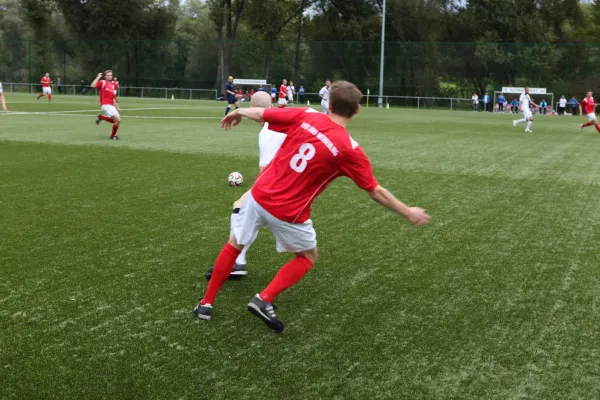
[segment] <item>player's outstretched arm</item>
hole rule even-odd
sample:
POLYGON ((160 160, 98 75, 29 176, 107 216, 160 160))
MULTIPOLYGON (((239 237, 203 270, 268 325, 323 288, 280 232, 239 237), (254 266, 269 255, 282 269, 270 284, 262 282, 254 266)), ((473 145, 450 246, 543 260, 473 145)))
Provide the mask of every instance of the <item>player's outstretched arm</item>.
POLYGON ((252 120, 258 122, 263 122, 263 114, 266 109, 259 107, 252 107, 250 108, 238 109, 230 113, 224 117, 221 121, 221 126, 226 130, 230 130, 233 126, 237 126, 241 121, 244 117, 252 120))
POLYGON ((369 192, 370 197, 375 201, 384 207, 406 218, 411 224, 414 227, 420 226, 429 223, 431 217, 426 213, 424 209, 417 207, 410 207, 399 200, 389 191, 380 185, 379 185, 371 192, 369 192))

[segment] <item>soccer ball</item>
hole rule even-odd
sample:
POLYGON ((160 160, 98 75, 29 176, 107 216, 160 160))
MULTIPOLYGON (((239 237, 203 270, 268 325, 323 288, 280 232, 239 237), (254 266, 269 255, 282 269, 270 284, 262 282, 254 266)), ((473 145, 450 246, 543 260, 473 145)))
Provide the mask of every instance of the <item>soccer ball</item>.
POLYGON ((243 176, 238 172, 233 172, 229 174, 228 181, 230 186, 240 186, 243 182, 243 176))

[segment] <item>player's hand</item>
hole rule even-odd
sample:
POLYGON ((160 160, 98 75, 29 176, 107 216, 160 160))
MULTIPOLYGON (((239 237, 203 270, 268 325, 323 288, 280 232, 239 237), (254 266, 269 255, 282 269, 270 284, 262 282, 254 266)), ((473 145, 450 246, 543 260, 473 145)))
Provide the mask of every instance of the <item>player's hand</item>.
POLYGON ((103 74, 104 73, 99 73, 97 76, 98 80, 100 78, 102 78, 103 74))
POLYGON ((423 208, 417 207, 410 207, 408 216, 406 217, 413 227, 421 226, 430 222, 431 216, 427 214, 423 208))
POLYGON ((8 110, 6 106, 2 106, 2 108, 3 112, 7 112, 8 110))
POLYGON ((242 119, 242 115, 236 110, 223 117, 221 121, 221 126, 226 130, 231 130, 232 126, 238 126, 242 119))

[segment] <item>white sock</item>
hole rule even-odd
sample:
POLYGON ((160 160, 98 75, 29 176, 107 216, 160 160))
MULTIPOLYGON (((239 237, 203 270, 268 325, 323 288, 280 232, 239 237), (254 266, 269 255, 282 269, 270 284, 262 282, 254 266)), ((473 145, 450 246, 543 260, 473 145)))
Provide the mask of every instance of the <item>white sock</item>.
POLYGON ((526 130, 529 130, 532 123, 532 121, 528 121, 526 125, 526 130))
POLYGON ((522 123, 527 121, 526 118, 523 118, 518 120, 517 119, 516 124, 522 123))

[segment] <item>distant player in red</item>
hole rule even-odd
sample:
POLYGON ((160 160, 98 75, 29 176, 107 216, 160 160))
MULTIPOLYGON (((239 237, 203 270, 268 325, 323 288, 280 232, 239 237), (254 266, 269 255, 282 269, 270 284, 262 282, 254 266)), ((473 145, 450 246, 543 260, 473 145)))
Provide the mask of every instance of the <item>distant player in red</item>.
POLYGON ((43 92, 38 95, 37 100, 46 95, 48 96, 48 101, 51 102, 52 96, 51 89, 51 85, 52 81, 51 80, 48 71, 41 79, 42 91, 43 92))
POLYGON ((278 109, 279 108, 285 108, 287 104, 287 93, 288 95, 287 80, 283 79, 282 83, 279 89, 278 109))
POLYGON ((259 122, 267 122, 271 129, 288 135, 273 160, 257 179, 232 225, 232 235, 218 256, 206 293, 193 312, 201 319, 210 320, 216 295, 232 271, 236 258, 247 243, 249 243, 259 228, 269 226, 275 237, 277 251, 295 253, 295 258, 281 268, 271 283, 248 304, 248 311, 261 319, 272 329, 279 332, 283 331, 284 325, 275 315, 273 301, 282 292, 300 281, 317 261, 317 239, 310 217, 311 203, 336 178, 345 176, 350 178, 374 200, 385 207, 403 216, 415 227, 429 223, 430 217, 422 208, 409 207, 397 199, 387 190, 379 185, 373 174, 370 162, 359 144, 345 130, 352 117, 359 111, 362 94, 352 83, 341 81, 332 84, 330 95, 330 114, 326 115, 307 108, 274 109, 254 108, 239 109, 223 118, 221 124, 227 130, 239 124, 243 117, 259 122))
POLYGON ((118 106, 115 102, 116 98, 116 91, 113 79, 113 74, 111 70, 106 70, 104 74, 105 79, 101 79, 104 73, 99 73, 95 80, 89 85, 98 89, 101 107, 102 110, 106 115, 99 114, 95 124, 99 124, 101 120, 113 123, 112 132, 109 139, 114 140, 118 140, 117 132, 119 128, 121 120, 119 112, 120 111, 118 106))
POLYGON ((589 126, 594 125, 597 131, 600 133, 600 126, 595 115, 595 106, 594 99, 592 96, 592 92, 588 91, 585 98, 581 101, 579 105, 579 109, 580 115, 584 115, 582 112, 582 108, 589 122, 580 125, 581 133, 585 127, 589 126))

